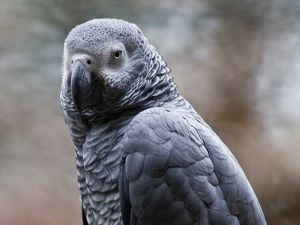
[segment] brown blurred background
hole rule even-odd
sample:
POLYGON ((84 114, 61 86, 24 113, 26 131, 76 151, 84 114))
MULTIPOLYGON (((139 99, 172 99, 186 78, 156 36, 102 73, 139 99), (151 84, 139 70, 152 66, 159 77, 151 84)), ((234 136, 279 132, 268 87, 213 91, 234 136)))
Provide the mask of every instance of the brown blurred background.
POLYGON ((65 125, 58 101, 61 78, 61 66, 63 42, 70 28, 91 18, 110 17, 122 18, 138 24, 143 31, 166 59, 181 92, 191 103, 227 144, 239 161, 255 190, 265 212, 269 225, 300 225, 300 165, 299 161, 300 126, 300 0, 187 0, 143 1, 131 0, 116 1, 30 0, 0 0, 0 225, 81 225, 79 198, 77 187, 73 147, 65 125))

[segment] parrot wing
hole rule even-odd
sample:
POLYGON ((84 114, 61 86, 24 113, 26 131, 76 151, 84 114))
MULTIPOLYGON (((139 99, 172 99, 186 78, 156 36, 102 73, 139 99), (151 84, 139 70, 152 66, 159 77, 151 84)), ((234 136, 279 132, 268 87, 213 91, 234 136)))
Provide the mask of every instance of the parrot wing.
POLYGON ((131 122, 122 140, 123 164, 121 170, 119 183, 121 199, 121 207, 124 221, 124 225, 147 224, 185 224, 246 225, 261 225, 266 224, 261 207, 250 185, 241 168, 229 150, 225 145, 206 123, 192 115, 162 108, 152 108, 144 111, 136 116, 131 122))

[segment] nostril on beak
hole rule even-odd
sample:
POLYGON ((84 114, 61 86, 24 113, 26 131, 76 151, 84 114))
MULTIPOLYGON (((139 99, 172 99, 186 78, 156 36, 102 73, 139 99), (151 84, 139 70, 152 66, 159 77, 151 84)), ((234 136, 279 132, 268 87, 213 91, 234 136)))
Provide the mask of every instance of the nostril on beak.
POLYGON ((86 54, 81 54, 79 55, 74 55, 71 59, 70 63, 72 67, 73 68, 77 61, 82 62, 80 63, 84 66, 87 66, 88 69, 89 67, 92 63, 92 59, 91 56, 90 56, 86 54))

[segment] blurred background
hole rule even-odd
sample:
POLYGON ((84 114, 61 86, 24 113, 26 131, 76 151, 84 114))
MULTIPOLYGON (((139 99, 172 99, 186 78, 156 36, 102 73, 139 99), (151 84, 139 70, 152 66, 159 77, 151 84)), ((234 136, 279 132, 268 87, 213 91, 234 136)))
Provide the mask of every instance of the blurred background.
POLYGON ((81 225, 79 198, 77 187, 73 146, 66 127, 58 101, 60 86, 63 42, 70 29, 76 25, 92 18, 109 17, 123 18, 137 24, 165 58, 181 92, 227 144, 239 161, 257 194, 267 218, 269 225, 300 225, 300 165, 299 161, 300 125, 300 0, 294 0, 187 0, 143 1, 131 0, 116 1, 30 0, 0 0, 0 225, 81 225))

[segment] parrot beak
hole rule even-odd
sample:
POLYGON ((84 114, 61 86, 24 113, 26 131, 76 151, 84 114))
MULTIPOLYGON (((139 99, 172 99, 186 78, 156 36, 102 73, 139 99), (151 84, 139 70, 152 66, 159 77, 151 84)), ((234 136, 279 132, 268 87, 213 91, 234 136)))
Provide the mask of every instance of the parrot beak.
POLYGON ((81 112, 84 104, 87 100, 91 92, 92 86, 91 75, 82 64, 80 61, 76 61, 73 68, 71 78, 71 91, 74 104, 78 111, 81 112))

